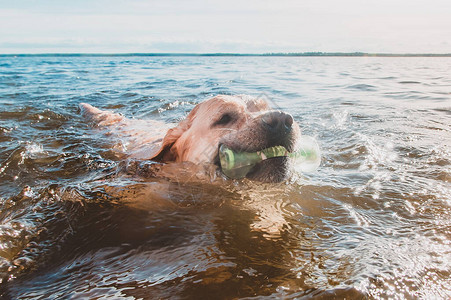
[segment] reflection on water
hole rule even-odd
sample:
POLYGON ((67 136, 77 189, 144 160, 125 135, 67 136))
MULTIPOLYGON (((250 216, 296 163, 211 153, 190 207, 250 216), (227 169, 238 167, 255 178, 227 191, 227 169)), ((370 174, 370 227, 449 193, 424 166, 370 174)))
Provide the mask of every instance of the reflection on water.
POLYGON ((24 299, 112 297, 130 299, 181 298, 351 298, 399 298, 446 299, 451 297, 451 226, 450 191, 451 133, 449 59, 425 58, 182 58, 109 58, 29 58, 1 58, 0 97, 0 294, 3 298, 24 299), (322 146, 323 163, 314 174, 294 174, 289 181, 277 185, 225 180, 208 167, 179 164, 156 166, 150 162, 128 161, 114 150, 122 141, 112 140, 89 127, 79 115, 78 103, 86 102, 133 117, 177 122, 198 102, 218 93, 264 95, 281 109, 289 111, 300 124, 305 134, 315 136, 322 146))

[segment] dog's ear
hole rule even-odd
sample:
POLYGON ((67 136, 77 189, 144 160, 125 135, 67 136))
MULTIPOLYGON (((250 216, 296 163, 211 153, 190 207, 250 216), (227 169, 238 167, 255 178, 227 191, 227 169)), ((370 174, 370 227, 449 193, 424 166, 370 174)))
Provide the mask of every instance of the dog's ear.
POLYGON ((163 139, 161 148, 153 155, 150 158, 150 160, 161 162, 166 162, 175 161, 179 158, 180 154, 177 149, 173 147, 176 142, 183 134, 185 132, 190 128, 198 109, 197 105, 188 115, 188 116, 175 127, 168 130, 164 138, 163 139))
POLYGON ((240 95, 241 99, 246 103, 247 109, 248 111, 253 112, 258 112, 270 110, 270 107, 267 101, 263 98, 255 98, 251 96, 244 95, 240 95))
POLYGON ((176 161, 178 156, 176 149, 173 149, 173 146, 178 139, 186 130, 185 126, 183 126, 183 122, 173 128, 169 129, 163 139, 161 147, 154 155, 150 157, 150 160, 161 162, 176 161))

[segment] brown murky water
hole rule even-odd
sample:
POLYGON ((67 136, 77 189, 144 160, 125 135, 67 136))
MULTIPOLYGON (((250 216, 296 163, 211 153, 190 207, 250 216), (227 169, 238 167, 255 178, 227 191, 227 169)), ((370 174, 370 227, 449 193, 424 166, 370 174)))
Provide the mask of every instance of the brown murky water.
POLYGON ((0 296, 6 299, 70 299, 74 298, 173 299, 291 298, 404 299, 449 299, 451 295, 451 168, 451 60, 447 58, 307 58, 231 57, 1 57, 0 67, 0 296), (276 106, 293 114, 305 133, 316 137, 322 147, 323 163, 315 174, 294 174, 289 181, 278 184, 264 184, 246 181, 227 181, 212 172, 210 177, 197 175, 204 166, 166 165, 166 176, 135 177, 126 161, 113 150, 120 141, 108 139, 86 124, 79 114, 78 103, 84 102, 123 113, 129 117, 177 122, 198 102, 219 93, 260 95, 266 97, 276 106))

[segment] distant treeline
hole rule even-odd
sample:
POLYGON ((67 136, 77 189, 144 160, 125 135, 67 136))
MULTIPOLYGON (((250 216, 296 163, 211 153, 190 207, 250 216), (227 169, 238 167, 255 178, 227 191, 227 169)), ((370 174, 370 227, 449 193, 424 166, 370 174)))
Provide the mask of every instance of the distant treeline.
POLYGON ((349 57, 347 56, 354 57, 451 57, 451 53, 442 54, 426 53, 421 54, 405 53, 374 53, 354 52, 350 53, 334 52, 305 52, 301 53, 276 53, 262 54, 265 56, 328 56, 349 57))
POLYGON ((258 56, 289 57, 368 57, 451 57, 451 53, 440 54, 428 53, 407 53, 403 54, 395 53, 374 53, 354 52, 350 53, 334 52, 306 52, 298 53, 294 52, 292 53, 270 53, 256 54, 234 53, 53 53, 31 54, 0 54, 0 57, 88 57, 115 56, 119 57, 128 56, 156 56, 154 57, 189 56, 200 57, 205 56, 209 57, 220 56, 258 56))

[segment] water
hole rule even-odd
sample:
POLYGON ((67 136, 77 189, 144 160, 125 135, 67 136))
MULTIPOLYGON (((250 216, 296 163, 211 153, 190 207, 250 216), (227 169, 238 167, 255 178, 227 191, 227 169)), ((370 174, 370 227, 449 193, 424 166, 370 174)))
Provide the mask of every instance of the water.
MULTIPOLYGON (((0 63, 0 294, 5 299, 120 298, 126 299, 297 298, 446 299, 451 298, 451 75, 451 60, 447 58, 168 57, 2 57, 0 63), (275 106, 292 114, 305 134, 315 136, 322 148, 323 162, 314 174, 296 174, 287 182, 279 184, 262 184, 245 181, 197 180, 188 174, 167 178, 132 176, 123 170, 124 159, 113 149, 118 142, 102 135, 83 120, 77 106, 82 101, 104 109, 111 109, 132 118, 162 120, 168 123, 178 122, 197 103, 216 94, 248 94, 265 97, 275 106)), ((182 166, 173 166, 176 175, 182 166)))

